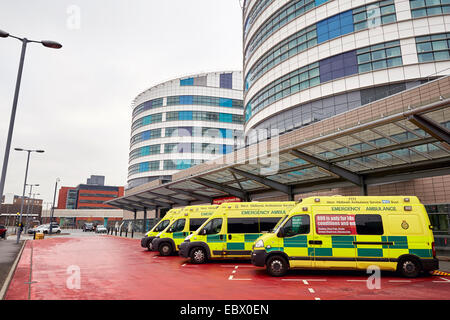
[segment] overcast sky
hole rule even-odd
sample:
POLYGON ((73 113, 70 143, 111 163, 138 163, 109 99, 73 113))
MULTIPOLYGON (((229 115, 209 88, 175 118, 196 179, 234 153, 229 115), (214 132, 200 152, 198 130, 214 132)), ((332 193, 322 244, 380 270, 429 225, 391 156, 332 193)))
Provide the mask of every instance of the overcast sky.
MULTIPOLYGON (((242 69, 242 21, 239 0, 40 0, 0 0, 0 29, 17 36, 35 40, 56 40, 64 45, 60 50, 46 48, 39 44, 28 44, 4 193, 22 194, 27 153, 14 151, 15 147, 46 150, 43 154, 31 153, 28 183, 41 185, 34 189, 46 203, 52 201, 55 181, 58 176, 63 186, 75 186, 86 181, 91 174, 106 175, 106 185, 126 185, 131 119, 131 101, 142 91, 160 82, 184 75, 213 71, 242 69)), ((0 163, 3 163, 8 128, 22 43, 12 38, 0 38, 0 163)))

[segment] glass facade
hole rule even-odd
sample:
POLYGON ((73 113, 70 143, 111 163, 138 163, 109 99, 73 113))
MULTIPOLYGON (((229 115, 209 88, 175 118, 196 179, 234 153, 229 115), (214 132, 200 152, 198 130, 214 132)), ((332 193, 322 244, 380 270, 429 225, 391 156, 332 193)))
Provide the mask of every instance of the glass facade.
POLYGON ((440 33, 442 34, 437 34, 419 37, 416 37, 416 45, 418 57, 419 62, 427 62, 445 60, 450 60, 450 33, 440 33))
POLYGON ((163 105, 163 98, 157 98, 159 99, 155 99, 148 101, 147 101, 137 106, 133 111, 133 117, 147 110, 153 109, 155 108, 162 107, 163 105))
POLYGON ((161 137, 161 133, 162 129, 159 128, 159 129, 148 130, 137 134, 132 137, 130 141, 131 146, 139 142, 152 139, 159 138, 161 137))
POLYGON ((246 37, 249 30, 252 25, 256 19, 264 10, 266 8, 275 0, 258 0, 258 2, 254 5, 247 18, 244 24, 244 37, 246 37))
POLYGON ((239 124, 243 123, 243 115, 233 114, 221 113, 201 111, 175 111, 173 112, 168 112, 166 117, 166 121, 173 121, 194 120, 215 122, 223 122, 239 124))
POLYGON ((190 95, 188 96, 171 96, 167 97, 167 106, 178 105, 198 105, 211 106, 222 107, 239 108, 243 108, 243 100, 233 99, 220 97, 200 96, 190 95))
POLYGON ((142 147, 134 150, 130 152, 129 159, 130 161, 135 159, 139 157, 147 156, 149 155, 160 154, 161 150, 161 146, 158 144, 154 144, 156 145, 151 145, 142 147))
POLYGON ((412 18, 418 18, 435 15, 446 14, 450 13, 450 0, 410 0, 410 5, 412 18))
MULTIPOLYGON (((315 122, 349 111, 358 107, 413 87, 422 84, 421 80, 381 86, 349 92, 321 99, 311 102, 298 105, 277 115, 273 116, 256 126, 255 129, 264 129, 270 134, 271 130, 276 130, 281 134, 287 131, 302 127, 315 122)), ((249 143, 251 144, 257 141, 250 140, 249 143)))
POLYGON ((283 98, 313 86, 333 80, 368 71, 399 66, 402 65, 401 51, 399 41, 392 41, 346 52, 319 61, 296 70, 272 82, 256 94, 247 105, 245 109, 245 120, 247 121, 252 115, 279 100, 283 98))

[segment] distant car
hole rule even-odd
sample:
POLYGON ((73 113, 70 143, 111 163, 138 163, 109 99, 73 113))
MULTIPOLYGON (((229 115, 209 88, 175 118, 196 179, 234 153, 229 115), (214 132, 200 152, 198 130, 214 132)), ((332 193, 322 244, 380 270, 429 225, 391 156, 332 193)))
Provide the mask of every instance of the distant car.
MULTIPOLYGON (((41 233, 48 234, 50 231, 50 224, 43 224, 45 225, 41 225, 29 230, 28 233, 32 233, 30 234, 37 233, 41 233)), ((58 224, 56 224, 52 223, 52 233, 56 233, 57 234, 61 233, 61 230, 58 224)))
POLYGON ((3 225, 0 225, 0 238, 6 239, 7 228, 3 225))
POLYGON ((107 228, 103 225, 97 225, 95 232, 98 233, 107 233, 107 228))
POLYGON ((95 229, 94 225, 92 224, 94 223, 85 223, 83 226, 83 232, 92 231, 96 230, 95 229))

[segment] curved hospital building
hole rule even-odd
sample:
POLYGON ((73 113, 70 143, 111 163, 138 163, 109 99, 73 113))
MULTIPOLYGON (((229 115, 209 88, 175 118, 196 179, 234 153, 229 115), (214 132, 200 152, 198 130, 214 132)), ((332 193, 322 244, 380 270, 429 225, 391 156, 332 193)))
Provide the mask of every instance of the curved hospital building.
MULTIPOLYGON (((388 0, 384 1, 356 0, 276 0, 247 0, 244 7, 244 84, 245 134, 249 133, 250 129, 267 129, 269 134, 279 134, 323 120, 416 86, 442 75, 449 74, 450 62, 450 3, 444 0, 388 0)), ((248 145, 256 142, 249 138, 248 145)))
POLYGON ((138 95, 133 102, 128 177, 128 189, 156 179, 170 182, 172 174, 235 150, 242 138, 243 123, 242 78, 242 72, 230 72, 205 73, 179 78, 156 85, 138 95))

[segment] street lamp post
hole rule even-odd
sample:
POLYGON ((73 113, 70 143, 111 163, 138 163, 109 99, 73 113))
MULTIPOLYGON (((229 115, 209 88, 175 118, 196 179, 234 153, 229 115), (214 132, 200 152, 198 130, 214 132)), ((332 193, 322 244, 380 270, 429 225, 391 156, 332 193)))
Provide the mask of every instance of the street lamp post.
POLYGON ((29 161, 31 152, 35 152, 42 153, 45 151, 41 150, 30 150, 19 148, 15 148, 16 151, 25 151, 28 153, 27 156, 27 161, 25 175, 25 179, 24 184, 22 197, 21 206, 19 217, 19 221, 17 234, 17 238, 16 243, 18 244, 20 240, 20 236, 22 231, 22 217, 24 202, 26 187, 27 183, 27 178, 29 165, 29 161))
MULTIPOLYGON (((26 185, 30 186, 30 190, 28 199, 28 203, 26 217, 25 228, 25 232, 27 232, 29 223, 30 205, 30 200, 32 200, 31 198, 33 186, 39 186, 39 184, 28 184, 26 185)), ((32 203, 33 205, 33 200, 32 203)))
MULTIPOLYGON (((31 213, 31 217, 33 217, 33 213, 34 207, 36 194, 38 196, 41 194, 39 193, 34 193, 33 196, 32 200, 31 213)), ((28 217, 27 218, 27 227, 29 227, 29 226, 28 217)), ((33 222, 33 219, 32 220, 33 222)))
POLYGON ((57 177, 55 185, 54 194, 53 202, 50 215, 50 219, 49 234, 52 234, 52 223, 54 211, 55 205, 55 201, 57 188, 58 182, 61 180, 58 178, 57 177))
POLYGON ((28 43, 40 43, 44 46, 50 48, 56 49, 60 49, 62 45, 56 42, 47 40, 39 41, 30 40, 26 38, 17 37, 8 33, 4 31, 0 30, 0 38, 5 38, 9 37, 14 38, 22 42, 22 47, 20 60, 19 67, 16 84, 14 97, 12 110, 11 115, 5 152, 2 170, 0 181, 0 200, 3 195, 5 181, 10 151, 16 112, 21 81, 26 49, 28 43))

